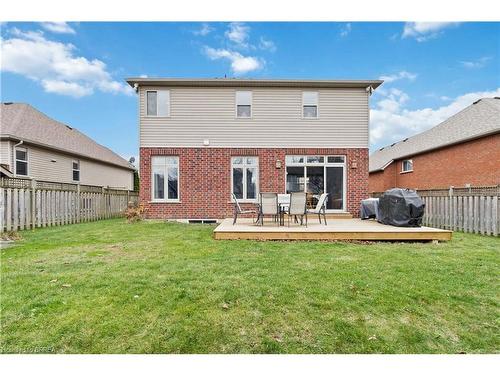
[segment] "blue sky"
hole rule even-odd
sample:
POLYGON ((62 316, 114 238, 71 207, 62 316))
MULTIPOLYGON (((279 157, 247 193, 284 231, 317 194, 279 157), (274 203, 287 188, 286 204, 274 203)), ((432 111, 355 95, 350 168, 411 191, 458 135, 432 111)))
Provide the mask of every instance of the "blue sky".
POLYGON ((482 96, 500 96, 500 23, 293 23, 101 23, 5 23, 1 25, 2 49, 1 101, 27 102, 55 119, 70 124, 125 157, 138 155, 137 103, 135 95, 125 85, 124 78, 138 75, 178 77, 221 77, 343 79, 385 79, 386 83, 371 97, 371 150, 434 126, 482 96))

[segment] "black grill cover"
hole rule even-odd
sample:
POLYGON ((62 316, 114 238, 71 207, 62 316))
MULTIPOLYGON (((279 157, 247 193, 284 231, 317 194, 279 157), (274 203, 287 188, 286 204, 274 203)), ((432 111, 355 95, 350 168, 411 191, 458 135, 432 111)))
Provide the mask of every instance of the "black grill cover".
POLYGON ((421 198, 417 194, 414 190, 395 188, 386 191, 379 199, 379 214, 378 221, 383 224, 404 227, 420 227, 422 224, 422 219, 424 212, 425 205, 421 198))

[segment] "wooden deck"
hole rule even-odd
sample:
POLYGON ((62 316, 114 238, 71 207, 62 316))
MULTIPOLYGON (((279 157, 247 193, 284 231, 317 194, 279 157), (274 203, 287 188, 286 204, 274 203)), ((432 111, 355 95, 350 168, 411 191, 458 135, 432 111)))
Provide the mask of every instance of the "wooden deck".
POLYGON ((288 227, 285 220, 285 226, 279 226, 268 219, 263 226, 254 225, 251 219, 238 219, 237 225, 232 225, 232 218, 224 219, 220 225, 214 230, 214 238, 220 240, 227 239, 278 240, 357 240, 390 241, 444 241, 451 240, 452 235, 451 231, 427 227, 413 228, 396 227, 383 225, 373 220, 347 219, 328 219, 328 225, 320 224, 316 218, 311 217, 307 227, 296 224, 292 224, 288 227))

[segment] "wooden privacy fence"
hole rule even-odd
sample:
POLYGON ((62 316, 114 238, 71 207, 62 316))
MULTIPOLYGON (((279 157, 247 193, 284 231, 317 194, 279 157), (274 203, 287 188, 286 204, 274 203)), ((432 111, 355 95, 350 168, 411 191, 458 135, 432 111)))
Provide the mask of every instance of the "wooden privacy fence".
POLYGON ((139 193, 131 191, 108 189, 94 186, 60 183, 56 183, 22 179, 0 178, 0 232, 7 231, 13 231, 43 227, 69 224, 106 219, 122 215, 127 207, 129 201, 137 202, 139 193))
MULTIPOLYGON (((499 210, 500 192, 500 186, 492 186, 490 187, 454 188, 445 189, 423 190, 417 190, 418 195, 422 198, 425 203, 425 213, 423 219, 423 225, 437 228, 496 236, 500 233, 500 214, 499 210)), ((373 196, 380 196, 382 193, 377 193, 373 196)))

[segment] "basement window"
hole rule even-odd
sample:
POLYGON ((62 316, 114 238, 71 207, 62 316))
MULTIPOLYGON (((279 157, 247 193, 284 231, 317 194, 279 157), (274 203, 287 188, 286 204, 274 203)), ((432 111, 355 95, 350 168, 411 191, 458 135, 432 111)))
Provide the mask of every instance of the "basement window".
POLYGON ((213 219, 191 219, 187 221, 189 222, 187 223, 192 224, 216 224, 217 222, 217 220, 213 219))
POLYGON ((413 163, 412 159, 405 159, 407 160, 403 160, 402 165, 402 172, 409 172, 413 171, 413 163))

